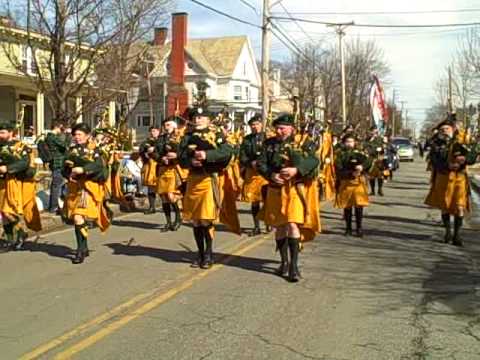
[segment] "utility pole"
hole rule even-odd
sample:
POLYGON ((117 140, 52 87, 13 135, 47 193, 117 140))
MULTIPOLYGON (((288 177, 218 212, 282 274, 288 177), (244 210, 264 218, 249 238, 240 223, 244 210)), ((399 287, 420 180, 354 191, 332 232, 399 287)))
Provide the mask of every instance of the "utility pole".
POLYGON ((268 119, 270 106, 269 91, 270 53, 271 34, 270 13, 270 0, 263 0, 263 10, 262 33, 262 68, 261 72, 262 82, 262 117, 265 125, 268 119))
MULTIPOLYGON (((406 109, 405 118, 405 130, 408 130, 408 109, 406 109)), ((404 133, 406 133, 405 131, 404 133)))
POLYGON ((452 113, 453 111, 453 99, 452 80, 452 73, 451 66, 449 66, 448 69, 448 109, 449 113, 452 113))
POLYGON ((345 29, 349 26, 354 25, 354 21, 349 23, 343 23, 328 25, 329 26, 333 26, 336 28, 335 30, 339 38, 339 49, 341 64, 342 91, 342 108, 343 126, 345 127, 347 124, 347 117, 346 94, 346 76, 345 65, 344 52, 343 39, 345 35, 345 29))
POLYGON ((402 117, 403 119, 403 114, 404 106, 407 102, 402 100, 401 102, 400 100, 401 105, 401 109, 400 118, 400 126, 403 130, 402 117))
POLYGON ((396 134, 396 106, 395 102, 396 96, 396 89, 393 89, 392 106, 392 134, 393 138, 396 134))

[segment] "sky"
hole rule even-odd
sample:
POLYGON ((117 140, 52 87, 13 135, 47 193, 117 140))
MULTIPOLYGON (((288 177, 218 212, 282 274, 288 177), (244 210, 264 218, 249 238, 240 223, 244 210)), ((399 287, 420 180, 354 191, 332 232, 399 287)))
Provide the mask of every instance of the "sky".
MULTIPOLYGON (((393 89, 397 92, 396 101, 400 107, 400 102, 404 101, 404 108, 408 110, 409 118, 419 129, 425 116, 425 110, 434 103, 434 85, 438 78, 445 73, 445 69, 456 54, 459 40, 466 28, 407 29, 350 27, 347 31, 347 38, 374 39, 383 51, 391 70, 389 78, 380 80, 385 83, 385 90, 388 98, 392 99, 393 89)), ((404 25, 423 24, 469 23, 478 21, 480 16, 480 0, 404 0, 400 1, 386 0, 339 0, 335 1, 315 0, 282 0, 282 4, 295 17, 330 22, 348 22, 353 21, 359 24, 400 24, 404 25), (376 14, 334 14, 333 13, 354 13, 376 12, 376 14), (424 12, 419 14, 408 14, 404 12, 424 12), (477 11, 462 11, 466 9, 477 9, 477 11), (425 11, 442 11, 433 13, 425 13, 425 11), (458 12, 442 12, 456 9, 458 12), (388 14, 378 14, 380 11, 388 14)), ((257 59, 261 53, 261 29, 239 23, 203 8, 189 0, 177 0, 177 11, 189 12, 189 37, 208 37, 234 35, 249 35, 257 59)), ((256 24, 261 24, 262 0, 200 0, 204 3, 240 18, 256 24), (249 7, 244 2, 251 4, 256 10, 249 7)), ((293 22, 282 22, 281 26, 298 45, 304 44, 308 39, 302 29, 314 40, 336 41, 336 37, 332 29, 320 24, 300 24, 293 22)), ((277 40, 273 38, 272 49, 272 60, 280 60, 288 58, 289 50, 277 40)), ((282 7, 277 4, 271 10, 273 15, 287 16, 282 7)), ((275 4, 277 0, 270 0, 275 4)))

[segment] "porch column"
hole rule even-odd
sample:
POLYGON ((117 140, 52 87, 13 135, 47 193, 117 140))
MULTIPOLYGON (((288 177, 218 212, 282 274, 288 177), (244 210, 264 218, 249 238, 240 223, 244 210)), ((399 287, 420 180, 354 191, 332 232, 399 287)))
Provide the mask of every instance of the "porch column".
POLYGON ((45 131, 45 117, 44 98, 44 94, 41 92, 37 92, 36 99, 36 124, 34 124, 35 130, 37 136, 41 134, 45 131))
POLYGON ((115 127, 116 117, 116 105, 115 101, 110 101, 109 104, 108 111, 109 123, 111 127, 115 127))
POLYGON ((76 112, 77 114, 76 123, 82 123, 83 121, 83 101, 81 96, 76 96, 75 99, 76 112))

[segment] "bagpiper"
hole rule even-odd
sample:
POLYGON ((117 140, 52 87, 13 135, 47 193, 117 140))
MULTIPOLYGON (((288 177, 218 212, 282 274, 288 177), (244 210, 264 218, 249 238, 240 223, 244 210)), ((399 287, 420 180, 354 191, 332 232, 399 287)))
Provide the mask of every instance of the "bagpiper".
POLYGON ((77 245, 76 255, 72 261, 75 265, 83 263, 85 258, 89 256, 88 241, 88 230, 89 226, 87 222, 91 221, 95 221, 102 232, 106 231, 110 224, 110 219, 104 205, 106 191, 105 186, 105 182, 108 178, 108 167, 99 149, 93 140, 90 135, 91 131, 90 127, 84 123, 78 123, 72 128, 72 132, 74 144, 70 148, 67 154, 62 174, 67 180, 67 191, 66 204, 67 218, 74 223, 76 241, 77 245))
POLYGON ((384 196, 383 188, 385 176, 385 150, 384 146, 383 137, 379 135, 378 129, 375 125, 370 128, 369 135, 364 144, 364 148, 368 154, 370 158, 371 166, 368 173, 370 185, 371 190, 370 195, 374 196, 376 194, 375 190, 377 182, 378 186, 377 194, 380 196, 384 196))
POLYGON ((141 144, 139 148, 139 152, 143 163, 141 173, 142 181, 142 185, 148 187, 148 209, 143 213, 148 214, 152 214, 156 212, 156 208, 155 204, 156 200, 157 178, 157 162, 155 159, 155 147, 161 132, 157 126, 151 126, 149 129, 149 138, 141 144))
POLYGON ((272 124, 275 128, 276 136, 265 141, 263 151, 257 161, 257 170, 268 182, 264 206, 260 212, 259 216, 266 224, 275 228, 275 236, 276 246, 280 253, 281 261, 277 274, 281 276, 286 276, 290 282, 298 282, 300 277, 298 261, 300 242, 311 241, 320 230, 319 205, 317 178, 319 160, 316 156, 316 145, 307 138, 302 138, 301 142, 295 142, 295 123, 293 115, 283 114, 276 118, 272 124))
POLYGON ((263 176, 258 173, 257 166, 257 162, 261 155, 263 150, 263 144, 266 138, 265 132, 263 130, 263 124, 261 115, 256 115, 249 120, 248 124, 252 132, 244 138, 240 147, 239 158, 242 173, 244 181, 242 191, 241 200, 251 204, 251 212, 253 219, 254 227, 249 236, 253 236, 261 234, 260 222, 257 217, 261 207, 262 200, 262 188, 269 183, 263 176))
POLYGON ((23 217, 26 227, 34 231, 41 231, 41 226, 40 217, 36 202, 36 183, 34 179, 35 171, 34 159, 31 148, 21 141, 14 138, 14 124, 6 122, 0 123, 0 208, 6 240, 6 242, 3 247, 3 251, 16 250, 22 250, 27 236, 27 234, 20 221, 23 217))
POLYGON ((186 190, 183 201, 183 216, 185 220, 192 222, 194 236, 198 250, 198 258, 192 266, 207 269, 211 267, 213 263, 214 224, 219 217, 222 200, 219 183, 218 173, 227 167, 233 154, 233 150, 226 141, 221 129, 211 125, 211 114, 205 109, 198 107, 192 111, 192 127, 185 135, 180 144, 178 153, 180 166, 190 169, 186 184, 186 190))
POLYGON ((363 230, 362 226, 363 214, 363 209, 369 205, 368 190, 366 176, 370 164, 370 160, 366 153, 358 148, 355 135, 350 132, 346 132, 342 139, 342 147, 337 151, 335 164, 338 183, 338 187, 335 202, 335 207, 343 209, 346 226, 345 235, 350 237, 352 233, 353 209, 355 209, 356 233, 357 237, 363 237, 363 230))
POLYGON ((178 124, 184 121, 175 115, 166 119, 163 124, 163 132, 158 139, 155 146, 155 157, 158 164, 157 171, 157 185, 156 192, 161 198, 163 211, 166 219, 166 223, 161 230, 163 232, 178 230, 181 225, 182 221, 179 203, 181 196, 181 187, 184 180, 183 178, 184 174, 178 162, 178 148, 181 140, 182 134, 178 129, 178 124), (172 211, 175 216, 173 223, 171 216, 172 211))
POLYGON ((477 148, 472 144, 468 144, 457 131, 454 117, 450 116, 437 126, 438 131, 430 141, 430 147, 429 158, 432 172, 431 183, 431 187, 424 204, 440 210, 442 215, 442 221, 445 228, 444 243, 452 243, 456 246, 463 247, 463 241, 460 232, 463 225, 464 214, 470 210, 470 190, 467 172, 467 165, 471 165, 475 163, 479 153, 477 148), (454 216, 454 222, 453 237, 451 230, 451 217, 454 216))

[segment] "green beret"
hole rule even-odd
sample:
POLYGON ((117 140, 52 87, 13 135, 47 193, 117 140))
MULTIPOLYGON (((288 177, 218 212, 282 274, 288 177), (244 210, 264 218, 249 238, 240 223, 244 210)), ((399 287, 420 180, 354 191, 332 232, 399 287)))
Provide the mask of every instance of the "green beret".
POLYGON ((286 113, 288 114, 283 114, 279 116, 274 120, 272 124, 273 126, 286 125, 294 126, 295 124, 294 116, 290 114, 286 113))
POLYGON ((259 114, 257 114, 250 118, 249 122, 248 120, 248 125, 250 125, 255 122, 262 122, 262 116, 259 114))
POLYGON ((5 121, 1 122, 0 123, 0 130, 4 130, 13 131, 15 128, 16 127, 14 123, 5 121))
POLYGON ((178 125, 182 124, 186 121, 184 119, 178 116, 168 116, 164 121, 164 123, 169 122, 174 122, 178 125))
POLYGON ((202 107, 196 107, 192 109, 190 113, 190 116, 192 119, 199 116, 205 116, 210 118, 212 117, 212 113, 207 109, 202 107))
POLYGON ((83 123, 78 123, 73 126, 71 132, 73 135, 76 131, 80 131, 86 133, 84 134, 89 134, 91 133, 91 129, 89 125, 88 124, 81 122, 83 123))

